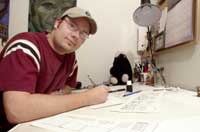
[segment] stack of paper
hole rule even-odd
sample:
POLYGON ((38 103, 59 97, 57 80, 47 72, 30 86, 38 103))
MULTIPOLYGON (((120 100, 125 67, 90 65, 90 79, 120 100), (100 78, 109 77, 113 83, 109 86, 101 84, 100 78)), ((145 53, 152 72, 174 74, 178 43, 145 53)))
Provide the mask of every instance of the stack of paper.
POLYGON ((138 94, 131 97, 128 101, 121 105, 117 108, 113 109, 113 111, 122 112, 143 112, 141 113, 148 112, 159 112, 160 110, 160 100, 163 94, 163 92, 162 91, 156 92, 150 91, 146 91, 148 92, 144 92, 138 93, 138 94))
POLYGON ((53 117, 39 120, 32 123, 31 125, 43 128, 57 132, 151 132, 157 127, 157 123, 155 122, 142 121, 126 120, 117 120, 105 119, 94 117, 84 116, 68 114, 63 114, 65 115, 53 117))

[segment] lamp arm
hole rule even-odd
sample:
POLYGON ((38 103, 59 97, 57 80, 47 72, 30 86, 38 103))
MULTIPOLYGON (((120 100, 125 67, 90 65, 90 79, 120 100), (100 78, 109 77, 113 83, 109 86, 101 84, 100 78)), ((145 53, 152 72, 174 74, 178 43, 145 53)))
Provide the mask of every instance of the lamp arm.
POLYGON ((148 42, 147 51, 149 51, 150 55, 151 62, 154 62, 153 54, 152 43, 152 36, 150 28, 150 26, 148 26, 147 29, 148 29, 147 32, 147 38, 148 42))

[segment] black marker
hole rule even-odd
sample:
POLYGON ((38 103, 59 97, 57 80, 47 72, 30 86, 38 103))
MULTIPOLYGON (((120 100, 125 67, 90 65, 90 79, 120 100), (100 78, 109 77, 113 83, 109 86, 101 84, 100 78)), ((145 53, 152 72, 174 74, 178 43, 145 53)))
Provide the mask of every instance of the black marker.
POLYGON ((123 88, 123 89, 112 90, 108 92, 110 93, 119 92, 121 91, 125 91, 127 89, 123 88))

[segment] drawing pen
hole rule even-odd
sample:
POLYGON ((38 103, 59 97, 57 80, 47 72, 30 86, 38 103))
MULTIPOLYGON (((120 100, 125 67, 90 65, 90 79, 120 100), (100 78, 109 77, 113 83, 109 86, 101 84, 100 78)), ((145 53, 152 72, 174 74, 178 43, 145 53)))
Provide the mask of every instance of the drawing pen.
POLYGON ((109 93, 120 92, 121 91, 125 91, 125 88, 121 89, 113 90, 109 91, 109 93))
POLYGON ((124 97, 138 93, 142 91, 143 90, 139 90, 134 92, 129 92, 123 95, 123 97, 124 97))
POLYGON ((88 77, 88 78, 91 83, 93 86, 98 86, 96 84, 90 76, 89 74, 88 77))

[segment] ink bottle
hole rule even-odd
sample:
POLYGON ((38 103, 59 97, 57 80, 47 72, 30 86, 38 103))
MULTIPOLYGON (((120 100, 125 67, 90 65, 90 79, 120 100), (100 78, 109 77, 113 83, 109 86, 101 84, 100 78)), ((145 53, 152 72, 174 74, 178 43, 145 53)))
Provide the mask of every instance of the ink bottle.
POLYGON ((126 86, 126 92, 132 92, 133 90, 132 85, 132 81, 130 80, 128 80, 126 86))

